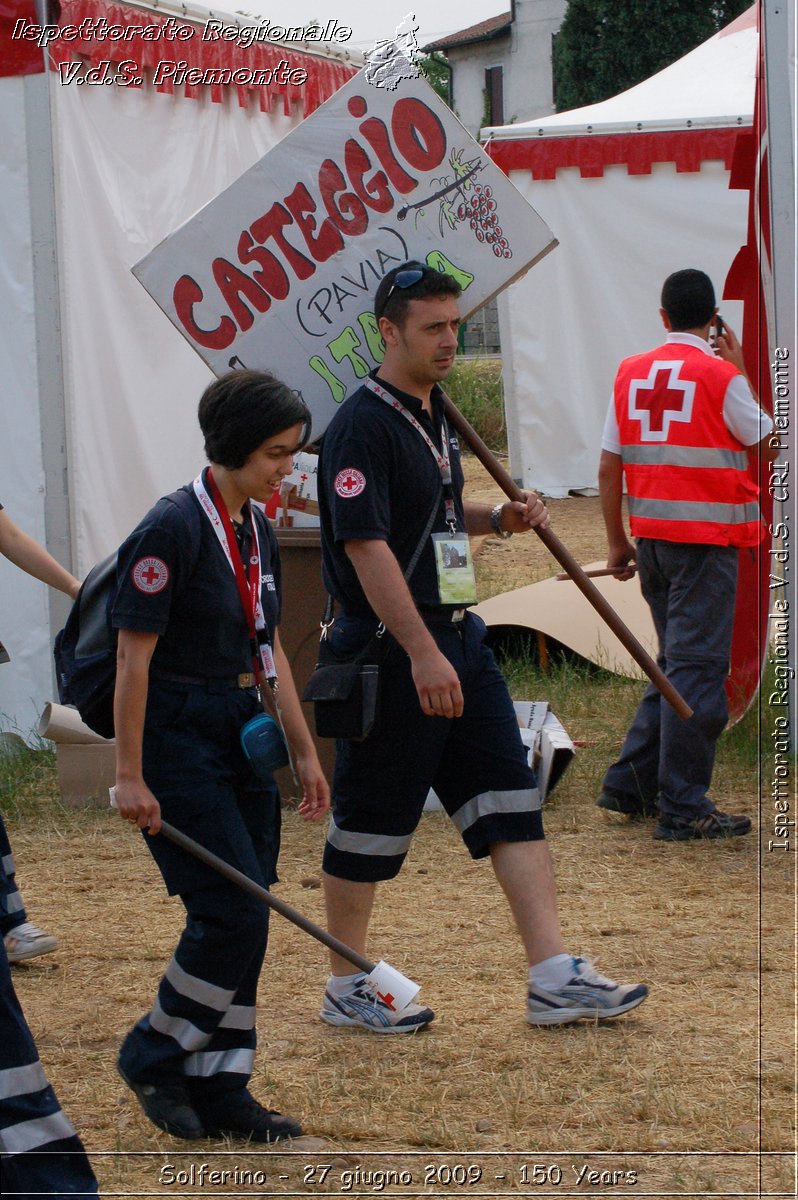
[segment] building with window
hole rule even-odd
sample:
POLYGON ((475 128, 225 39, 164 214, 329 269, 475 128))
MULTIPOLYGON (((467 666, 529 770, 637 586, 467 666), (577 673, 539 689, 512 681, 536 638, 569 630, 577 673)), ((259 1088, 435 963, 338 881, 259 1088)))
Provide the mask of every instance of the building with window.
POLYGON ((552 62, 552 45, 565 14, 568 0, 511 0, 510 10, 443 38, 424 47, 425 52, 438 51, 446 56, 450 70, 450 104, 462 123, 477 138, 481 127, 512 123, 554 113, 552 62))

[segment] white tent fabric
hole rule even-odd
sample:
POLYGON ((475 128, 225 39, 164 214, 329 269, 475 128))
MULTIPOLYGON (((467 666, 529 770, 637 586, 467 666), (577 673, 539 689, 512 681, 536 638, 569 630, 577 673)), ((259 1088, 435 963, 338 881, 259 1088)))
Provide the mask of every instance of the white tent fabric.
MULTIPOLYGON (((279 96, 266 113, 256 101, 243 108, 238 94, 212 97, 209 87, 190 95, 144 87, 62 85, 57 72, 37 73, 0 77, 0 134, 4 148, 0 184, 5 219, 0 227, 0 373, 4 384, 0 398, 0 499, 15 522, 65 562, 65 547, 48 540, 46 515, 56 503, 67 509, 74 573, 82 577, 92 565, 112 551, 159 496, 192 478, 203 459, 195 405, 211 374, 130 273, 131 265, 268 151, 303 118, 305 101, 285 105, 279 96), (54 482, 45 451, 52 416, 42 396, 64 397, 56 417, 65 425, 67 478, 54 482), (43 243, 31 209, 49 204, 51 191, 54 220, 52 246, 43 243), (40 379, 43 343, 60 346, 62 360, 46 382, 40 379), (42 305, 41 276, 55 289, 51 305, 42 305)), ((45 703, 53 699, 52 634, 63 622, 69 603, 0 558, 0 638, 12 660, 0 668, 0 727, 30 734, 45 703)), ((321 103, 336 71, 343 82, 355 69, 315 54, 311 103, 321 103)), ((156 10, 140 9, 135 20, 159 21, 156 10)))
MULTIPOLYGON (((695 265, 711 274, 719 297, 730 266, 746 235, 748 194, 727 187, 736 130, 752 126, 758 31, 753 8, 723 31, 657 76, 604 103, 522 124, 488 130, 489 151, 550 227, 560 243, 555 252, 500 297, 499 306, 511 472, 521 483, 555 497, 595 487, 602 426, 617 364, 626 355, 660 343, 663 333, 658 315, 660 283, 673 270, 695 265)), ((721 312, 739 333, 741 304, 724 301, 721 312)))
POLYGON ((753 7, 727 27, 663 70, 622 93, 595 104, 508 126, 487 128, 483 135, 501 139, 554 134, 636 132, 646 129, 669 129, 725 127, 735 124, 749 125, 752 119, 756 61, 756 27, 753 7))
POLYGON ((247 110, 126 89, 110 103, 102 88, 61 88, 52 76, 51 87, 59 89, 55 128, 60 262, 65 340, 70 348, 67 400, 73 534, 79 575, 112 550, 155 498, 192 478, 203 456, 196 419, 196 401, 212 375, 198 356, 175 332, 129 270, 137 260, 269 150, 299 119, 247 110))
MULTIPOLYGON (((19 136, 20 120, 24 123, 25 97, 23 80, 18 78, 0 78, 0 143, 5 148, 0 165, 0 191, 3 196, 4 221, 0 225, 0 293, 3 297, 2 380, 2 425, 0 429, 0 502, 9 510, 17 524, 42 543, 45 537, 43 499, 45 489, 36 368, 36 336, 33 307, 32 249, 29 215, 30 200, 24 139, 19 136)), ((49 683, 50 642, 47 592, 40 583, 21 573, 0 555, 0 637, 14 664, 0 666, 0 723, 4 729, 26 731, 36 725, 38 699, 42 694, 42 662, 49 683)))

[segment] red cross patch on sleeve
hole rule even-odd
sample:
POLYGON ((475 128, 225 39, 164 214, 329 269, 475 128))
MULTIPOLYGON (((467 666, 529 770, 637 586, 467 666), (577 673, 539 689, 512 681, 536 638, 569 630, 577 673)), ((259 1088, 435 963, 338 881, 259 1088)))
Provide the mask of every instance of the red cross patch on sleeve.
POLYGON ((159 558, 150 556, 138 560, 133 567, 131 573, 132 582, 139 591, 148 594, 156 594, 162 591, 167 585, 169 581, 169 570, 165 563, 159 558))
POLYGON ((334 488, 337 495, 346 499, 355 497, 361 494, 366 486, 365 476, 358 470, 354 468, 346 468, 339 472, 335 479, 334 488))

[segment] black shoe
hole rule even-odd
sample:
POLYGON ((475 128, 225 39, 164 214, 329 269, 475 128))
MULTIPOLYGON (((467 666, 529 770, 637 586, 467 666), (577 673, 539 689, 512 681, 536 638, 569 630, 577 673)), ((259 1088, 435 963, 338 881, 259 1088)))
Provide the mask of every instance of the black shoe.
POLYGON ((620 795, 603 791, 596 802, 597 806, 606 810, 634 817, 655 817, 658 811, 656 802, 637 797, 620 795))
POLYGON ((187 1088, 179 1084, 166 1085, 142 1084, 130 1081, 117 1063, 117 1068, 122 1079, 135 1094, 145 1114, 152 1123, 162 1130, 174 1136, 188 1140, 197 1140, 206 1136, 206 1131, 192 1103, 187 1088))
POLYGON ((214 1137, 228 1136, 241 1138, 260 1143, 268 1143, 287 1138, 301 1137, 303 1130, 297 1121, 274 1110, 267 1109, 255 1100, 247 1089, 243 1088, 201 1101, 195 1098, 194 1102, 201 1116, 207 1136, 214 1137))
POLYGON ((751 820, 746 816, 725 814, 717 810, 703 816, 692 820, 662 815, 654 833, 654 840, 680 841, 738 836, 746 834, 751 830, 751 820))

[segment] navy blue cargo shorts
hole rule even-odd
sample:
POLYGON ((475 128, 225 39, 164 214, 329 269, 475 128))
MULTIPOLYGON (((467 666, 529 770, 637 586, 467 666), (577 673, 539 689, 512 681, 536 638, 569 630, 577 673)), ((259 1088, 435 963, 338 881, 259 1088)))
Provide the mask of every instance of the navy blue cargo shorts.
MULTIPOLYGON (((374 882, 395 877, 403 864, 430 788, 434 789, 474 859, 487 856, 492 843, 540 840, 544 838, 540 796, 507 687, 491 651, 484 645, 485 623, 470 612, 462 622, 427 620, 427 625, 439 648, 457 670, 464 697, 464 715, 455 719, 423 715, 412 678, 409 657, 393 638, 386 634, 380 689, 379 714, 373 730, 363 742, 338 741, 333 786, 333 812, 322 865, 327 874, 353 881, 374 882)), ((338 617, 331 632, 334 647, 343 654, 356 652, 374 632, 374 619, 344 616, 338 617)))

